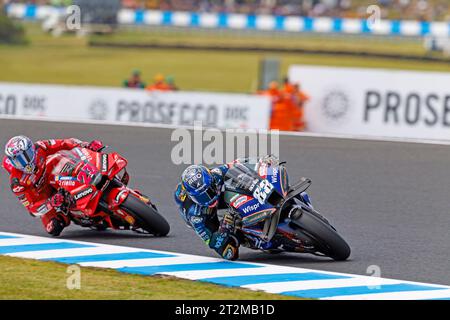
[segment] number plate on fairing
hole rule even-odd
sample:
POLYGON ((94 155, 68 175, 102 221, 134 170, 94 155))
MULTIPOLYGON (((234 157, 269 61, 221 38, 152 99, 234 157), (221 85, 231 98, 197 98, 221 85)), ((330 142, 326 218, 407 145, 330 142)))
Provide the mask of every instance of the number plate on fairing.
POLYGON ((265 180, 261 180, 255 186, 253 192, 253 196, 260 204, 264 204, 268 201, 267 200, 272 193, 274 189, 274 187, 269 181, 265 180))

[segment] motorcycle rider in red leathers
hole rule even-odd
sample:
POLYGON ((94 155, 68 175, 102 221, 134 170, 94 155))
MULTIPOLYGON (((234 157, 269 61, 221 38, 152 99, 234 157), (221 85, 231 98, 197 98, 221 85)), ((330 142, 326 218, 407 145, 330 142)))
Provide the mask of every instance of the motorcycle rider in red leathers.
POLYGON ((5 147, 5 156, 2 163, 4 168, 10 175, 10 183, 12 192, 16 195, 32 216, 36 217, 40 217, 46 231, 53 236, 58 236, 62 231, 66 227, 70 224, 70 218, 61 212, 61 208, 67 205, 65 197, 62 194, 55 191, 46 180, 46 170, 45 166, 47 157, 61 150, 70 150, 76 147, 82 147, 97 152, 103 148, 102 142, 95 140, 89 143, 74 138, 66 139, 55 139, 38 141, 34 143, 27 136, 15 136, 8 141, 5 147))

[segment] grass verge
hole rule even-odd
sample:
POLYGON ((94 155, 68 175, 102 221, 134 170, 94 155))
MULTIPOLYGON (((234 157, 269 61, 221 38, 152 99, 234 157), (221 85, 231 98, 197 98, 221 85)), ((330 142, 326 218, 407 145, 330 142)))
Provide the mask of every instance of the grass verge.
POLYGON ((0 299, 29 299, 60 300, 65 299, 127 300, 131 299, 142 300, 153 299, 157 300, 162 299, 172 300, 205 299, 235 300, 246 299, 276 300, 295 299, 290 297, 236 288, 232 288, 205 283, 164 276, 144 276, 121 273, 114 270, 81 267, 81 289, 67 290, 67 278, 72 275, 67 273, 68 265, 52 262, 46 262, 34 260, 0 256, 0 264, 2 272, 0 272, 0 299))

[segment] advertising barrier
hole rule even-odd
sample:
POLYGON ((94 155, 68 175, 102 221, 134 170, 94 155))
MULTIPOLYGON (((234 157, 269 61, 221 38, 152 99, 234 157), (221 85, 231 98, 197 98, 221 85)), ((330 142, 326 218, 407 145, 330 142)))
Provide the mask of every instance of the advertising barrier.
POLYGON ((145 123, 181 126, 188 126, 193 125, 195 121, 201 121, 203 126, 221 128, 268 129, 269 123, 271 104, 270 100, 266 97, 238 94, 204 93, 198 92, 168 92, 148 91, 137 89, 89 87, 54 85, 15 84, 11 83, 0 83, 0 115, 4 114, 19 117, 23 116, 40 117, 52 119, 91 120, 103 120, 111 122, 128 123, 145 123))
POLYGON ((305 117, 309 131, 313 132, 376 136, 425 139, 443 139, 450 140, 450 74, 435 72, 418 72, 370 69, 322 67, 296 65, 289 68, 289 77, 292 82, 299 82, 303 90, 309 94, 312 100, 305 105, 305 117))

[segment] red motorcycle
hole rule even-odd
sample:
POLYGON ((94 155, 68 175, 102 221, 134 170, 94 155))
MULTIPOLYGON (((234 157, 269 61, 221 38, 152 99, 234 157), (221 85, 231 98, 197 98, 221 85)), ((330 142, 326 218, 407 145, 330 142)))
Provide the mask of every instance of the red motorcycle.
POLYGON ((95 152, 85 148, 78 147, 71 150, 66 150, 55 153, 46 159, 46 166, 47 178, 51 186, 63 194, 67 201, 67 207, 63 209, 63 213, 68 215, 73 222, 78 225, 98 230, 104 230, 108 228, 123 230, 131 230, 141 233, 146 233, 158 236, 166 236, 170 230, 170 226, 163 216, 159 214, 156 207, 148 197, 128 187, 129 176, 126 170, 127 160, 117 153, 111 153, 95 152))

